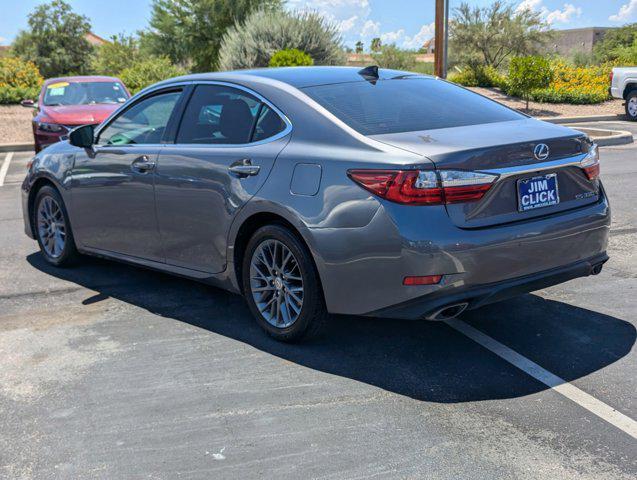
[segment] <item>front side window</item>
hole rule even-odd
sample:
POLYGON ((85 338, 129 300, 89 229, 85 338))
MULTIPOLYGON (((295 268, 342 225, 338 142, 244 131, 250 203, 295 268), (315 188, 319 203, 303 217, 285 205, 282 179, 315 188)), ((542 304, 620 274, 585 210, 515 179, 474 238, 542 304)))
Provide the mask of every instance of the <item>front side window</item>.
POLYGON ((45 88, 43 100, 43 104, 47 106, 80 105, 103 104, 115 104, 124 103, 129 97, 128 93, 121 83, 109 81, 101 82, 73 82, 61 81, 48 84, 45 88))
POLYGON ((425 77, 402 78, 398 79, 380 80, 374 83, 366 81, 314 86, 303 89, 309 96, 351 127, 364 135, 374 135, 457 127, 524 119, 524 116, 491 100, 447 82, 425 77))
POLYGON ((98 141, 98 145, 161 144, 164 133, 173 111, 181 94, 180 90, 152 96, 137 103, 122 113, 101 132, 98 141))
POLYGON ((176 143, 181 144, 244 144, 268 138, 283 130, 286 126, 279 116, 265 104, 255 97, 241 90, 221 85, 198 85, 195 90, 185 110, 177 136, 176 143))

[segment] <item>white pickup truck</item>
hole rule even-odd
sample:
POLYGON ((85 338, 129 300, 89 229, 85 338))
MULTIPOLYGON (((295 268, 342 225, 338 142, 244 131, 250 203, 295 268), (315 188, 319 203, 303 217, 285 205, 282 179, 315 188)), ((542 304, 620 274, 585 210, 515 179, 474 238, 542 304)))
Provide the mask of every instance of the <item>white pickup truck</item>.
POLYGON ((637 67, 622 67, 613 69, 610 75, 610 83, 611 81, 610 93, 613 98, 625 99, 625 106, 626 114, 630 120, 637 121, 637 67))

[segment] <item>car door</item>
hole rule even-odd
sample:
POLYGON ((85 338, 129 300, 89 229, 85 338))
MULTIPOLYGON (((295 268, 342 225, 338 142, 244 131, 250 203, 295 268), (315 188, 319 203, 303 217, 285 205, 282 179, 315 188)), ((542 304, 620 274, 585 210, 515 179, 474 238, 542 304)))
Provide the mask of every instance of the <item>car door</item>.
POLYGON ((222 271, 226 264, 227 235, 233 218, 238 210, 256 193, 267 177, 277 156, 289 140, 290 124, 283 114, 255 93, 232 85, 206 82, 195 87, 184 111, 174 144, 167 144, 159 155, 155 182, 158 222, 167 264, 213 273, 222 271))
POLYGON ((72 198, 74 214, 74 231, 80 244, 87 248, 158 261, 164 261, 155 211, 154 184, 155 167, 166 130, 182 94, 181 87, 151 93, 134 103, 97 132, 95 147, 77 155, 72 174, 72 198))

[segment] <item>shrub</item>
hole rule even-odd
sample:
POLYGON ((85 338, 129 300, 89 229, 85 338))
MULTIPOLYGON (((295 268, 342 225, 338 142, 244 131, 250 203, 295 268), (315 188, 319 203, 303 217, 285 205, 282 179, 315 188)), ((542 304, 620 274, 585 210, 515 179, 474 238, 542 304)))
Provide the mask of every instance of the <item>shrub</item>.
POLYGON ((465 69, 458 72, 451 73, 449 76, 449 80, 455 83, 468 87, 485 87, 483 88, 499 87, 503 88, 507 81, 506 77, 493 67, 489 66, 479 66, 477 67, 466 67, 465 69))
POLYGON ((116 36, 112 36, 110 41, 96 48, 94 56, 91 63, 91 70, 97 74, 106 75, 116 75, 124 69, 132 66, 139 61, 139 40, 135 37, 121 34, 116 36))
POLYGON ((167 57, 151 57, 121 71, 118 76, 124 83, 131 93, 135 94, 146 87, 162 80, 186 74, 187 73, 183 68, 173 65, 167 57))
POLYGON ((379 67, 384 68, 409 71, 414 69, 416 63, 414 54, 408 51, 399 49, 397 46, 392 44, 392 45, 381 46, 380 52, 372 54, 372 57, 379 67))
POLYGON ((534 90, 529 94, 532 99, 539 102, 554 103, 589 104, 600 103, 608 99, 608 77, 612 67, 609 63, 601 66, 581 67, 576 67, 561 60, 555 60, 551 66, 552 74, 552 79, 548 87, 534 90))
POLYGON ((271 58, 269 62, 269 67, 303 66, 310 66, 314 64, 312 57, 306 53, 297 49, 288 49, 284 50, 281 50, 275 53, 271 58))
POLYGON ((553 73, 549 61, 545 58, 537 56, 528 56, 524 57, 516 57, 510 60, 509 71, 508 86, 511 92, 515 92, 519 96, 526 99, 526 109, 528 110, 531 91, 548 87, 551 82, 553 73))
POLYGON ((25 99, 36 99, 38 95, 43 79, 34 63, 11 57, 0 58, 0 104, 18 103, 25 99))
POLYGON ((273 55, 280 50, 297 49, 309 55, 317 65, 334 65, 343 63, 345 58, 338 29, 319 14, 315 12, 276 12, 260 10, 249 15, 245 21, 230 28, 224 36, 221 44, 219 60, 219 68, 225 70, 260 67, 267 67, 273 55))

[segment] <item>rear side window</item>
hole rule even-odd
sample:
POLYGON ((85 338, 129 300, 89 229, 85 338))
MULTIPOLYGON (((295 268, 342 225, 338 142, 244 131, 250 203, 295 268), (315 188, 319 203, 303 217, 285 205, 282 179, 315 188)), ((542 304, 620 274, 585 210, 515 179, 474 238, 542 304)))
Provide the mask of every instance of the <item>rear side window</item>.
POLYGON ((348 125, 364 135, 372 135, 446 128, 491 123, 523 119, 524 116, 493 101, 449 83, 431 78, 420 77, 385 80, 379 80, 374 84, 367 81, 315 86, 304 88, 304 92, 348 125))
POLYGON ((221 85, 198 85, 195 90, 185 110, 177 136, 176 143, 181 144, 244 144, 268 138, 278 133, 284 129, 285 125, 279 116, 272 110, 255 97, 244 91, 221 85))

